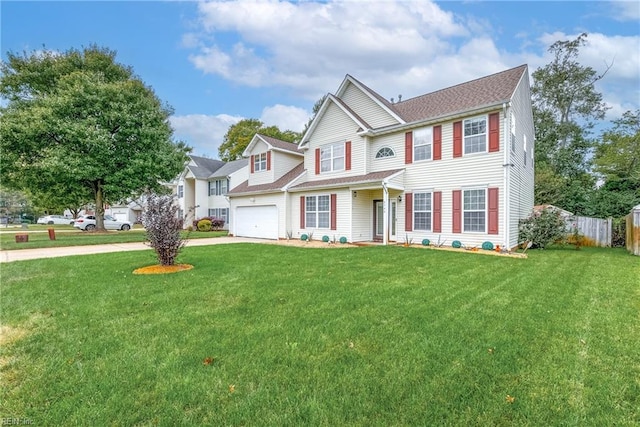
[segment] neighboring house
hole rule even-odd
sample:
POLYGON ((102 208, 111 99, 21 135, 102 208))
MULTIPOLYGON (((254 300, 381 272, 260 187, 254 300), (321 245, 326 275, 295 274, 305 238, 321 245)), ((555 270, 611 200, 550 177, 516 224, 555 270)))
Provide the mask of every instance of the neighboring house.
POLYGON ((185 227, 190 226, 194 219, 211 216, 225 219, 225 230, 230 222, 229 203, 227 196, 229 189, 247 180, 248 174, 248 159, 242 159, 226 163, 220 160, 190 155, 190 159, 184 170, 174 182, 176 193, 180 207, 180 216, 185 218, 185 227))
POLYGON ((534 133, 528 67, 524 65, 445 89, 395 103, 390 102, 348 74, 335 94, 328 94, 299 146, 259 135, 255 136, 243 154, 249 159, 250 169, 247 181, 229 191, 232 222, 229 230, 234 235, 277 239, 313 233, 314 239, 346 237, 349 242, 379 241, 385 244, 410 239, 416 244, 427 238, 434 242, 458 240, 468 246, 480 245, 485 241, 513 248, 518 244, 518 221, 532 213, 534 191, 534 133))

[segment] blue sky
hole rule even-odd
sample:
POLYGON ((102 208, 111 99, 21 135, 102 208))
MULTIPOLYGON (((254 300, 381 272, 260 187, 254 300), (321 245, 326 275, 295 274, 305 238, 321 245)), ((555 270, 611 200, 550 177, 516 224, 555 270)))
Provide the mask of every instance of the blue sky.
POLYGON ((152 1, 85 1, 4 1, 0 3, 2 59, 8 51, 19 52, 44 48, 60 51, 95 44, 117 50, 117 61, 128 65, 176 111, 171 119, 177 137, 192 146, 195 154, 217 158, 218 148, 229 126, 244 118, 259 118, 267 125, 300 131, 309 118, 314 102, 327 92, 334 92, 348 73, 387 98, 401 96, 405 99, 527 63, 531 72, 551 61, 547 49, 556 40, 569 40, 586 31, 588 44, 581 49, 580 62, 602 72, 610 64, 614 64, 598 87, 610 108, 607 119, 619 118, 624 111, 640 109, 640 2, 458 1, 431 2, 422 0, 382 1, 219 1, 205 2, 183 1, 162 2, 152 1))

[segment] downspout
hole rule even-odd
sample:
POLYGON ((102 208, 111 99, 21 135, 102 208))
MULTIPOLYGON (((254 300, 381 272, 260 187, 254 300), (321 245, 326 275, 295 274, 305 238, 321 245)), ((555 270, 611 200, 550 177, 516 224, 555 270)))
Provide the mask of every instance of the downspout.
POLYGON ((388 193, 387 183, 384 179, 382 182, 383 194, 383 245, 388 245, 388 234, 389 226, 388 209, 387 207, 389 198, 388 193))
POLYGON ((504 161, 503 165, 504 193, 504 229, 504 238, 503 247, 509 250, 510 248, 510 169, 512 167, 510 154, 511 150, 510 145, 511 144, 510 137, 510 118, 507 114, 507 103, 503 103, 502 107, 503 109, 503 121, 504 161))

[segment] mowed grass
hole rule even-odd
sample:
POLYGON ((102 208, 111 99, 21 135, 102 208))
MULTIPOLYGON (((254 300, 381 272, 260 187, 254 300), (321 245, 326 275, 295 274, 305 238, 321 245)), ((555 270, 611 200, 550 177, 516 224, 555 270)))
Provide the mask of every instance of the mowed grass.
POLYGON ((3 341, 0 356, 2 379, 0 410, 4 417, 25 418, 38 425, 230 425, 299 426, 487 425, 638 426, 640 420, 640 259, 617 249, 568 249, 531 251, 528 260, 400 247, 316 249, 254 244, 185 248, 178 261, 195 265, 193 270, 168 275, 144 276, 131 274, 134 269, 156 263, 152 251, 16 262, 2 265, 2 309, 3 341))
MULTIPOLYGON (((0 249, 5 250, 13 250, 58 247, 71 246, 81 246, 103 244, 142 242, 146 240, 146 233, 144 229, 133 229, 129 231, 123 231, 109 230, 105 232, 83 232, 73 228, 72 226, 54 226, 55 240, 50 239, 46 226, 30 226, 28 234, 29 241, 17 243, 15 240, 15 234, 25 234, 23 230, 17 229, 14 231, 6 231, 2 230, 0 234, 0 249)), ((184 231, 183 236, 189 239, 207 238, 225 236, 229 233, 226 231, 220 231, 204 232, 194 231, 190 232, 184 231)))

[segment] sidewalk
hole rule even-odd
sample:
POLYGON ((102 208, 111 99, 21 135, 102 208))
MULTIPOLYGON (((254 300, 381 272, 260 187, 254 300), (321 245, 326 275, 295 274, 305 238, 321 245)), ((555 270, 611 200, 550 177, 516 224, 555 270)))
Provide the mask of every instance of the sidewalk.
MULTIPOLYGON (((146 250, 152 250, 149 246, 143 243, 117 243, 112 244, 81 246, 30 249, 4 250, 0 251, 0 263, 46 258, 106 253, 116 252, 146 250)), ((201 246, 221 244, 240 243, 259 243, 276 244, 278 241, 239 237, 218 237, 216 238, 205 238, 188 240, 186 246, 201 246)))

